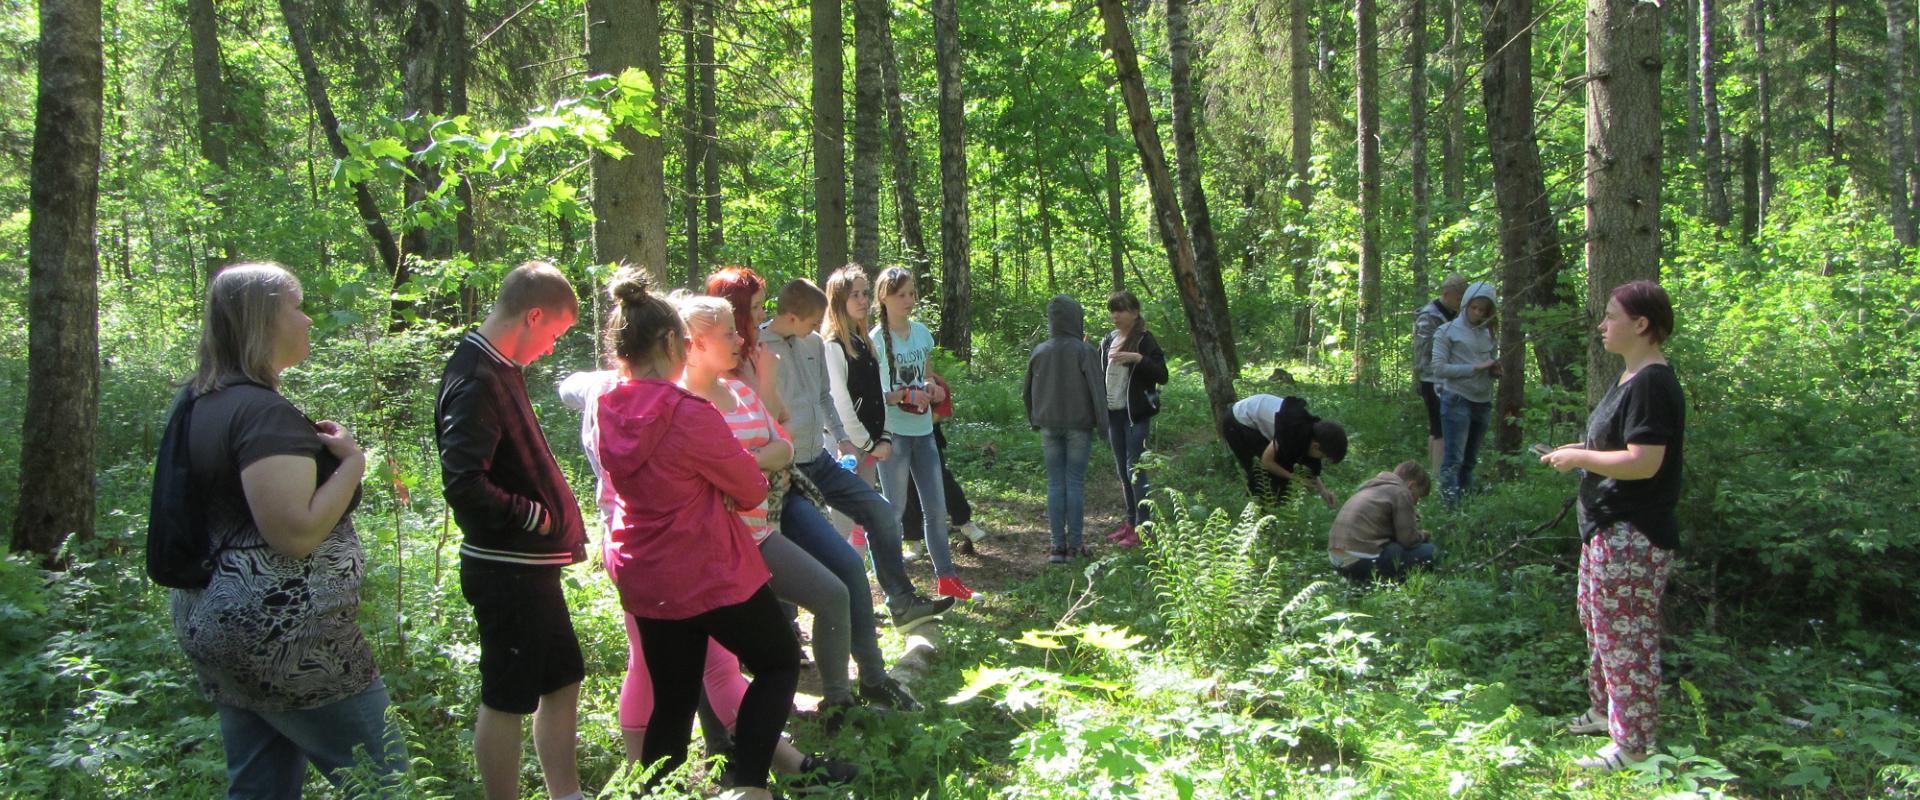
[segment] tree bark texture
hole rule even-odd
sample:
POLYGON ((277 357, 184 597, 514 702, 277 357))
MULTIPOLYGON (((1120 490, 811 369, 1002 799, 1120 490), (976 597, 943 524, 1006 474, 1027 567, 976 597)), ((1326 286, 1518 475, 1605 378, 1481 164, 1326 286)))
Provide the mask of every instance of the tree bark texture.
POLYGON ((99 393, 96 217, 103 108, 102 14, 100 0, 43 0, 39 3, 38 82, 31 167, 28 274, 28 371, 19 465, 19 495, 10 539, 13 551, 37 553, 46 567, 59 566, 54 556, 67 536, 89 539, 94 535, 96 490, 95 459, 99 393))
MULTIPOLYGON (((320 71, 307 35, 304 6, 297 0, 279 0, 279 4, 300 69, 307 98, 317 117, 322 131, 335 158, 344 160, 349 154, 339 133, 339 122, 330 102, 326 80, 320 71)), ((356 208, 381 260, 396 287, 408 281, 408 274, 400 255, 400 248, 380 209, 372 190, 364 181, 352 183, 356 208)))
POLYGON ((1450 222, 1465 213, 1465 149, 1464 99, 1466 94, 1467 70, 1469 63, 1477 63, 1465 42, 1465 15, 1462 9, 1472 0, 1448 0, 1449 11, 1446 34, 1450 75, 1444 105, 1445 121, 1443 143, 1443 190, 1447 208, 1446 219, 1450 222))
POLYGON ((1378 88, 1378 40, 1376 0, 1356 0, 1354 7, 1357 46, 1355 99, 1357 128, 1361 238, 1359 258, 1359 297, 1352 348, 1354 378, 1358 382, 1371 383, 1377 374, 1375 343, 1378 332, 1381 294, 1380 215, 1379 201, 1380 171, 1378 88))
MULTIPOLYGON (((1587 311, 1590 324, 1598 321, 1613 287, 1637 279, 1656 279, 1660 268, 1661 156, 1659 7, 1636 0, 1587 0, 1586 214, 1588 281, 1587 311)), ((1588 352, 1587 391, 1589 405, 1595 404, 1621 373, 1620 360, 1604 351, 1597 336, 1590 336, 1588 352)))
POLYGON ((854 0, 855 20, 855 71, 854 150, 852 174, 852 260, 865 265, 876 265, 880 256, 880 169, 885 156, 882 136, 884 107, 880 26, 888 13, 887 0, 854 0))
POLYGON ((1701 92, 1700 105, 1702 112, 1702 160, 1705 185, 1705 203, 1708 219, 1723 230, 1731 223, 1731 216, 1723 149, 1722 128, 1719 110, 1715 0, 1698 0, 1698 80, 1701 92))
POLYGON ((222 263, 230 263, 237 258, 231 237, 231 213, 227 189, 229 164, 228 142, 230 121, 214 0, 188 0, 187 7, 196 103, 196 123, 201 155, 215 169, 205 194, 217 213, 217 229, 213 237, 219 253, 208 255, 206 271, 209 278, 222 263))
MULTIPOLYGON (((446 16, 440 0, 414 0, 408 26, 402 38, 402 116, 420 119, 439 114, 443 108, 441 72, 446 16)), ((440 258, 448 255, 449 243, 430 226, 407 223, 403 217, 403 255, 418 258, 440 258)), ((410 174, 404 178, 403 192, 407 207, 413 208, 424 202, 430 194, 439 188, 440 181, 438 169, 416 161, 410 174)), ((408 143, 416 153, 429 143, 423 140, 408 143)))
POLYGON ((1756 230, 1765 225, 1769 208, 1775 191, 1773 174, 1771 170, 1773 138, 1771 69, 1767 53, 1767 40, 1769 21, 1768 0, 1754 0, 1751 10, 1751 18, 1756 94, 1755 102, 1758 108, 1758 192, 1756 218, 1756 230))
POLYGON ((1118 114, 1114 98, 1107 97, 1104 106, 1105 137, 1102 148, 1104 158, 1107 229, 1106 233, 1109 267, 1111 272, 1112 290, 1117 292, 1125 289, 1122 201, 1120 186, 1119 158, 1115 150, 1116 141, 1119 137, 1118 114))
POLYGON ((845 139, 843 20, 841 0, 811 0, 813 143, 815 163, 816 270, 818 282, 823 285, 829 275, 849 261, 845 139))
POLYGON ((702 257, 702 191, 701 174, 705 156, 705 141, 701 134, 701 119, 698 56, 701 11, 696 7, 700 0, 679 0, 683 26, 681 42, 686 65, 683 72, 682 111, 682 148, 681 183, 685 197, 682 212, 684 235, 685 286, 699 287, 708 271, 702 257))
POLYGON ((1311 295, 1311 265, 1317 244, 1307 223, 1314 196, 1311 168, 1313 129, 1312 99, 1310 90, 1315 51, 1309 47, 1308 25, 1312 8, 1306 0, 1290 0, 1288 43, 1290 58, 1289 75, 1290 155, 1290 197, 1296 217, 1287 241, 1287 256, 1291 271, 1294 306, 1293 322, 1295 355, 1303 359, 1312 351, 1314 314, 1311 295))
POLYGON ((1412 227, 1410 247, 1410 264, 1416 298, 1426 298, 1429 290, 1428 261, 1430 246, 1431 192, 1428 159, 1427 8, 1425 0, 1409 0, 1407 18, 1409 37, 1406 52, 1409 74, 1409 157, 1411 161, 1412 227))
MULTIPOLYGON (((1825 23, 1827 60, 1825 82, 1825 123, 1826 155, 1833 167, 1840 167, 1842 159, 1837 126, 1837 102, 1840 73, 1840 59, 1838 43, 1838 28, 1840 9, 1838 0, 1829 0, 1825 23)), ((1831 198, 1838 199, 1841 187, 1836 169, 1835 177, 1829 181, 1827 194, 1831 198)))
POLYGON ((1890 222, 1896 238, 1903 246, 1911 247, 1920 242, 1908 196, 1908 178, 1912 157, 1905 118, 1909 88, 1906 84, 1907 58, 1905 3, 1901 0, 1888 0, 1885 4, 1887 24, 1887 73, 1889 82, 1884 113, 1888 150, 1890 210, 1890 222))
MULTIPOLYGON (((629 151, 625 158, 613 159, 595 151, 590 157, 593 188, 592 204, 595 217, 592 238, 596 263, 624 263, 646 270, 656 285, 665 287, 667 258, 664 150, 661 137, 647 136, 628 126, 614 130, 614 139, 629 151)), ((586 17, 587 62, 589 71, 616 75, 630 68, 641 68, 652 77, 655 88, 661 85, 659 6, 657 0, 589 0, 586 17)))
POLYGON ((880 21, 882 86, 888 121, 888 133, 897 216, 905 257, 916 278, 916 283, 923 286, 931 284, 931 261, 922 223, 921 209, 916 194, 917 168, 909 144, 907 122, 901 99, 897 61, 890 32, 890 14, 882 14, 880 21))
POLYGON ((717 65, 715 52, 716 0, 695 0, 700 29, 696 41, 696 50, 699 104, 699 137, 701 144, 701 201, 704 207, 704 226, 703 261, 708 264, 719 264, 725 243, 724 208, 721 184, 721 149, 718 137, 717 80, 717 65))
POLYGON ((1188 22, 1188 0, 1166 0, 1166 20, 1169 48, 1172 125, 1181 202, 1195 250, 1197 276, 1209 306, 1218 310, 1214 320, 1217 338, 1231 368, 1237 372, 1239 362, 1234 339, 1230 305, 1223 281, 1221 264, 1202 178, 1202 163, 1198 151, 1199 107, 1195 104, 1196 92, 1192 76, 1193 39, 1188 22))
POLYGON ((1149 102, 1134 45, 1121 0, 1098 0, 1097 7, 1103 23, 1103 41, 1114 58, 1116 79, 1126 105, 1129 124, 1149 187, 1156 224, 1170 261, 1195 348, 1195 353, 1216 427, 1226 418, 1236 397, 1230 365, 1209 321, 1218 311, 1209 307, 1195 274, 1195 258, 1149 102))
POLYGON ((938 127, 942 196, 941 223, 941 323, 939 344, 964 362, 971 359, 970 310, 971 291, 967 170, 962 58, 959 39, 960 29, 957 0, 933 0, 933 15, 938 81, 938 127))
MULTIPOLYGON (((449 76, 448 83, 449 102, 448 111, 453 116, 463 116, 469 113, 468 83, 471 71, 471 60, 467 32, 468 0, 447 0, 447 35, 445 43, 449 76)), ((478 259, 473 203, 470 182, 463 177, 456 190, 460 206, 456 216, 456 251, 478 259)))
POLYGON ((1495 196, 1500 215, 1501 291, 1499 339, 1500 377, 1495 400, 1495 444, 1503 452, 1517 452, 1522 445, 1519 421, 1524 406, 1527 340, 1531 339, 1543 383, 1571 389, 1577 387, 1578 367, 1584 356, 1578 331, 1549 329, 1529 334, 1526 317, 1534 310, 1566 311, 1574 300, 1558 283, 1567 262, 1546 186, 1533 113, 1532 38, 1533 0, 1483 0, 1485 68, 1481 75, 1495 196))

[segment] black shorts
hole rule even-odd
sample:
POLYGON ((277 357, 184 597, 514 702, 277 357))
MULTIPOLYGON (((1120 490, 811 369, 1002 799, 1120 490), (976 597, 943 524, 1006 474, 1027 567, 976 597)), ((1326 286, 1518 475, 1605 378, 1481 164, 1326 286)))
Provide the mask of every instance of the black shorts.
POLYGON ((1431 382, 1419 381, 1419 393, 1425 405, 1428 423, 1429 439, 1442 438, 1442 429, 1440 403, 1437 393, 1437 385, 1431 382))
POLYGON ((519 566, 462 557, 461 568, 462 594, 472 607, 480 641, 481 702, 491 709, 514 714, 530 714, 536 710, 541 696, 580 682, 584 676, 584 658, 572 625, 561 584, 562 568, 555 566, 519 566))

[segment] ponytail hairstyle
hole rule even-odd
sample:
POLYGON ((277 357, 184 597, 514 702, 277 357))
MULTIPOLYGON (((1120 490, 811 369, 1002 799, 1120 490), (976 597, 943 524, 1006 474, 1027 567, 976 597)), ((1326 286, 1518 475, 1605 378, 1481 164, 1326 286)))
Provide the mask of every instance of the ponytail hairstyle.
POLYGON ((752 319, 752 306, 753 296, 765 290, 766 282, 749 268, 738 266, 727 266, 710 275, 706 283, 706 291, 708 295, 724 299, 732 306, 736 329, 744 340, 738 355, 741 374, 749 374, 752 368, 752 354, 757 348, 757 328, 752 319))
POLYGON ((856 323, 846 309, 857 281, 867 279, 865 268, 857 263, 851 263, 834 272, 828 279, 825 288, 827 299, 827 315, 823 318, 822 333, 825 337, 839 342, 843 349, 851 353, 854 339, 865 342, 870 350, 872 342, 866 327, 856 323))
POLYGON ((624 264, 611 277, 608 289, 614 308, 607 318, 603 335, 604 352, 608 360, 626 365, 630 369, 645 366, 663 359, 669 360, 677 353, 684 330, 679 314, 666 300, 653 293, 650 278, 645 271, 624 264))
POLYGON ((248 381, 278 390, 278 378, 273 366, 274 349, 273 324, 286 301, 301 296, 300 282, 281 265, 271 262, 255 262, 230 265, 214 276, 207 286, 200 340, 197 347, 197 368, 189 383, 194 393, 203 394, 218 390, 237 381, 248 381))
MULTIPOLYGON (((903 267, 895 266, 883 270, 876 281, 873 292, 874 301, 880 308, 880 326, 889 370, 898 375, 899 366, 896 360, 892 343, 893 337, 888 311, 884 299, 901 290, 904 285, 912 283, 914 279, 911 271, 903 267)), ((891 384, 894 376, 882 376, 886 378, 883 387, 891 384)))

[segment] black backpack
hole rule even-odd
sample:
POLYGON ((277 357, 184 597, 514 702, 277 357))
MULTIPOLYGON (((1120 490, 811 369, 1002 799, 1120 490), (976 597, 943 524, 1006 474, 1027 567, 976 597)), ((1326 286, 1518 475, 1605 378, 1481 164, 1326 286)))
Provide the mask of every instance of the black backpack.
POLYGON ((192 474, 189 442, 192 411, 198 398, 190 386, 182 389, 174 398, 158 449, 155 463, 147 539, 147 573, 156 584, 173 588, 200 589, 208 585, 215 567, 215 558, 226 546, 215 546, 206 528, 206 507, 192 474))

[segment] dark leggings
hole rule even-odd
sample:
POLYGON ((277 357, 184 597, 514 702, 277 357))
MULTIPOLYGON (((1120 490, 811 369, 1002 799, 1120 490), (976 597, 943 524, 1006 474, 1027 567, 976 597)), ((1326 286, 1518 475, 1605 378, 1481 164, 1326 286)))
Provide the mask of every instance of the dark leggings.
POLYGON ((708 636, 730 650, 754 676, 741 702, 735 729, 735 747, 722 786, 766 787, 773 753, 789 713, 799 674, 799 646, 771 589, 764 585, 745 601, 681 620, 636 619, 655 698, 642 750, 642 764, 664 762, 649 785, 650 789, 685 761, 700 688, 708 636))
MULTIPOLYGON (((947 445, 940 424, 935 424, 934 429, 936 448, 940 453, 944 493, 949 521, 952 526, 962 526, 971 521, 972 509, 963 489, 948 467, 944 452, 947 445)), ((908 494, 908 504, 903 523, 903 538, 909 542, 924 539, 924 517, 919 497, 919 488, 915 486, 908 494)))
POLYGON ((1262 464, 1262 458, 1270 441, 1257 429, 1242 424, 1231 418, 1222 421, 1220 432, 1224 442, 1245 474, 1249 494, 1256 499, 1278 503, 1284 501, 1289 481, 1266 471, 1262 464))

